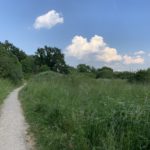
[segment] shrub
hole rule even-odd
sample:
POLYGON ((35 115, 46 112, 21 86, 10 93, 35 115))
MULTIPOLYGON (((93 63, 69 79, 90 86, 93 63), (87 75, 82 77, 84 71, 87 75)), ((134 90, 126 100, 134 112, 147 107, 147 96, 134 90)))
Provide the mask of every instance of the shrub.
POLYGON ((139 83, 150 83, 150 69, 146 69, 148 70, 140 70, 135 73, 132 77, 127 80, 130 82, 132 82, 136 83, 134 82, 139 83))
POLYGON ((90 66, 89 66, 85 64, 79 64, 77 67, 78 72, 91 72, 90 66))
POLYGON ((104 67, 102 68, 97 70, 96 74, 96 78, 113 78, 114 76, 113 71, 114 70, 108 67, 104 67))
POLYGON ((135 73, 133 72, 126 71, 122 72, 114 72, 114 76, 115 78, 124 79, 128 79, 126 80, 131 79, 133 78, 135 73))

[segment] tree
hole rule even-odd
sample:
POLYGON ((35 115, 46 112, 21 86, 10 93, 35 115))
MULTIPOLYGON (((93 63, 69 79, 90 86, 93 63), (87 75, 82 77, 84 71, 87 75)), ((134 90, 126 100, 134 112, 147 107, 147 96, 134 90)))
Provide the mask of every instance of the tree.
POLYGON ((22 69, 25 74, 29 74, 34 73, 36 72, 36 68, 34 56, 27 56, 26 58, 21 61, 22 67, 22 69))
POLYGON ((21 81, 22 77, 23 77, 21 64, 19 62, 16 56, 11 53, 11 51, 5 49, 5 48, 1 43, 0 46, 0 77, 12 79, 11 80, 16 83, 20 81, 21 81))
POLYGON ((134 72, 124 71, 122 72, 114 72, 114 76, 115 78, 124 79, 128 80, 133 78, 135 74, 134 72))
POLYGON ((104 68, 97 69, 96 76, 96 78, 113 78, 114 77, 113 70, 112 68, 106 67, 102 67, 104 68))
POLYGON ((91 70, 90 66, 89 66, 85 64, 79 64, 77 67, 78 72, 87 72, 85 73, 90 72, 91 72, 91 70))
POLYGON ((44 65, 47 65, 50 69, 51 70, 56 71, 54 72, 66 73, 64 74, 68 73, 68 68, 65 62, 64 58, 64 54, 62 54, 60 49, 53 47, 55 48, 45 46, 44 48, 39 48, 36 53, 36 64, 40 66, 40 67, 44 65))
MULTIPOLYGON (((6 40, 4 44, 3 42, 3 46, 6 48, 4 49, 12 52, 12 54, 13 54, 18 58, 19 62, 20 62, 27 57, 26 53, 21 50, 15 46, 11 43, 10 43, 6 40)), ((1 44, 2 44, 2 43, 1 42, 1 44)))
POLYGON ((148 70, 140 70, 135 73, 133 77, 129 79, 130 82, 143 83, 150 83, 150 69, 146 69, 148 70))

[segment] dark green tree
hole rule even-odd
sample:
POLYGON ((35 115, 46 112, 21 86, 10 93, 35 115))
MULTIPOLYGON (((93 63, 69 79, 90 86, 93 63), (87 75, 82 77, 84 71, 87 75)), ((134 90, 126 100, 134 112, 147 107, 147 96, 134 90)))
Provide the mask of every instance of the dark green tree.
POLYGON ((13 82, 18 83, 20 80, 21 82, 22 77, 23 77, 21 64, 20 63, 15 55, 12 54, 11 51, 7 50, 4 45, 0 44, 0 77, 4 78, 8 78, 12 80, 13 82))
POLYGON ((150 69, 146 69, 148 70, 140 70, 136 72, 132 78, 129 78, 130 83, 131 82, 142 83, 150 83, 150 69))
POLYGON ((4 49, 10 51, 18 58, 19 62, 20 62, 27 57, 26 53, 15 46, 11 43, 10 43, 6 40, 4 44, 3 42, 3 46, 6 48, 4 49))
POLYGON ((23 72, 26 74, 36 73, 36 69, 35 60, 34 56, 27 56, 26 58, 21 61, 22 67, 23 72))
POLYGON ((96 76, 96 78, 109 78, 109 79, 114 77, 113 70, 112 68, 106 67, 102 67, 104 68, 97 69, 96 76))
POLYGON ((134 77, 135 73, 134 72, 124 71, 122 72, 114 72, 114 76, 115 78, 124 79, 129 80, 127 79, 132 79, 134 77))
POLYGON ((68 73, 68 68, 65 62, 64 58, 64 54, 62 54, 60 49, 53 47, 55 48, 45 46, 44 48, 40 48, 37 50, 35 58, 36 58, 36 64, 41 67, 41 66, 46 65, 50 68, 50 70, 61 73, 66 73, 64 74, 68 73))
POLYGON ((91 72, 91 67, 85 64, 79 64, 77 67, 78 72, 87 72, 85 73, 91 72))

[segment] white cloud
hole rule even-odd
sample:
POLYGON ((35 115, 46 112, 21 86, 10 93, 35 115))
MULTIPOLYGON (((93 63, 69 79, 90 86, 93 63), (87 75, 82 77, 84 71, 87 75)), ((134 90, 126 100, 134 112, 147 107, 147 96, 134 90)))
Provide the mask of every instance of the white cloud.
POLYGON ((81 36, 74 36, 70 45, 66 47, 65 53, 67 57, 67 59, 69 59, 72 61, 76 60, 78 62, 82 63, 95 64, 106 64, 115 66, 113 65, 119 64, 116 66, 131 66, 135 64, 139 65, 140 64, 144 64, 144 58, 140 55, 144 54, 144 51, 137 51, 135 56, 135 53, 134 52, 131 56, 127 54, 119 54, 116 48, 113 48, 109 47, 107 43, 105 43, 103 37, 96 35, 89 40, 88 39, 81 36))
POLYGON ((129 64, 127 65, 132 64, 143 64, 144 62, 144 58, 143 58, 140 56, 133 57, 126 55, 124 57, 123 55, 124 64, 129 64))
POLYGON ((104 49, 102 54, 99 53, 97 56, 97 60, 105 62, 120 61, 122 60, 122 56, 118 54, 116 49, 114 48, 107 47, 105 48, 104 49))
POLYGON ((122 60, 122 56, 118 54, 117 50, 115 48, 111 48, 104 42, 103 37, 96 35, 89 40, 89 41, 85 38, 81 36, 75 36, 73 39, 71 44, 67 47, 65 52, 67 56, 71 56, 76 58, 78 59, 82 59, 86 57, 94 56, 97 61, 108 62, 116 61, 120 61, 122 60))
POLYGON ((139 51, 137 51, 133 54, 137 55, 141 55, 145 54, 145 52, 141 50, 139 51))
POLYGON ((39 29, 44 28, 49 29, 55 26, 55 25, 64 23, 64 19, 59 13, 54 10, 52 10, 47 13, 36 18, 34 25, 34 26, 35 29, 39 29))

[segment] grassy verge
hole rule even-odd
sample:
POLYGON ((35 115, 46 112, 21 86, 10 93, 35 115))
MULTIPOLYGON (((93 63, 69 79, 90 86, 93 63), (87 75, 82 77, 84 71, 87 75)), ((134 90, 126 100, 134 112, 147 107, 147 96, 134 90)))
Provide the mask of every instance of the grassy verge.
POLYGON ((97 80, 81 75, 71 76, 65 76, 50 72, 48 72, 35 76, 23 90, 20 94, 26 117, 31 126, 31 131, 34 133, 37 147, 38 150, 145 150, 150 149, 150 85, 142 85, 130 84, 125 81, 119 80, 97 80))
POLYGON ((2 103, 5 98, 14 87, 14 85, 8 80, 0 79, 0 105, 2 103))

